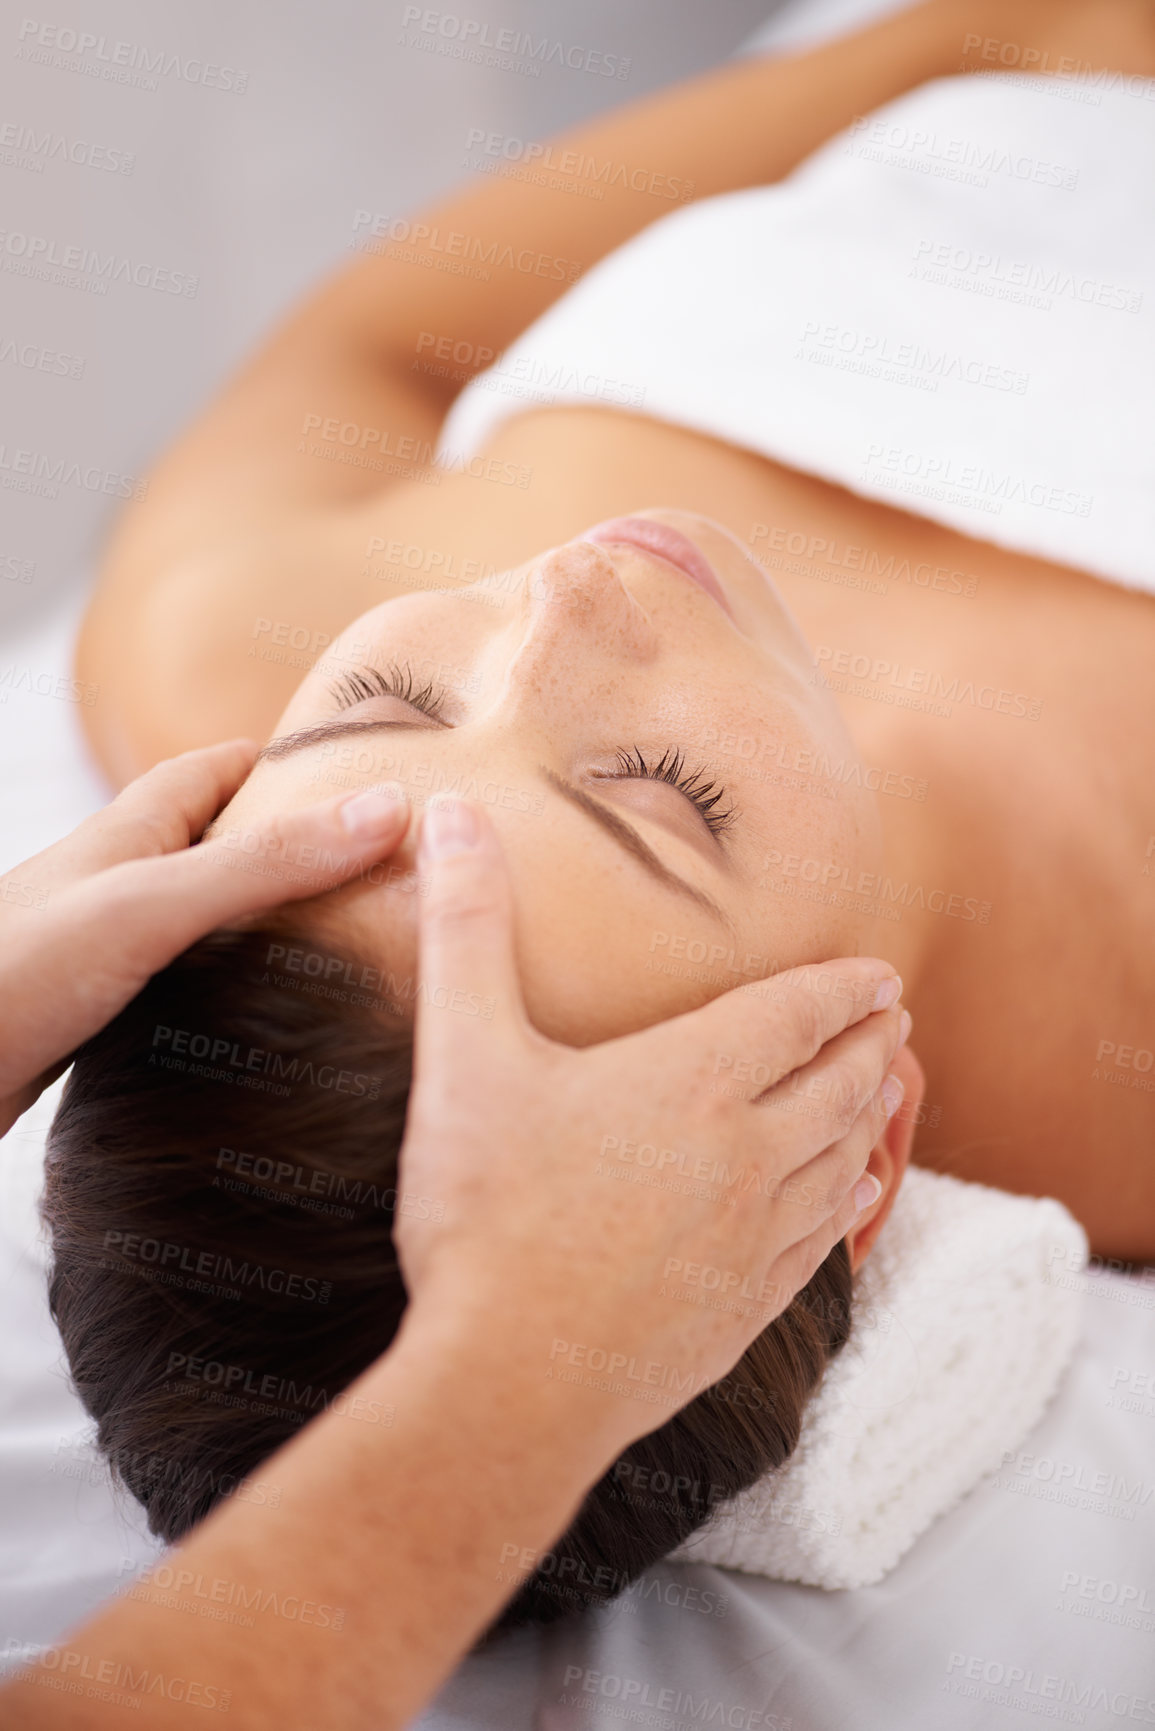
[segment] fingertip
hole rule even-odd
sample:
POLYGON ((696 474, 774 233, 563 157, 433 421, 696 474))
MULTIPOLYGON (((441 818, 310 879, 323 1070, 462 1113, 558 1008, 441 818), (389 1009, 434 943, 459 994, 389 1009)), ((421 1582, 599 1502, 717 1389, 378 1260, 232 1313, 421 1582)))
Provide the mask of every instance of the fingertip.
POLYGON ((905 1095, 905 1084, 899 1076, 892 1073, 887 1075, 880 1090, 879 1104, 884 1118, 888 1121, 897 1113, 905 1095))
POLYGON ((438 862, 459 854, 473 851, 479 840, 479 827, 476 814, 465 802, 452 799, 430 804, 427 808, 422 823, 419 846, 422 858, 428 862, 438 862))
POLYGON ((448 796, 437 796, 426 805, 422 820, 418 846, 420 858, 425 865, 432 866, 457 856, 475 854, 484 847, 487 839, 487 827, 483 812, 472 803, 448 796))
POLYGON ((882 1194, 883 1187, 880 1179, 874 1173, 866 1172, 854 1187, 852 1194, 855 1218, 874 1205, 882 1194))
POLYGON ((345 833, 358 842, 367 843, 385 839, 400 833, 408 825, 410 809, 399 783, 391 782, 349 796, 339 802, 337 809, 338 819, 345 833))
MULTIPOLYGON (((251 761, 256 755, 260 747, 255 740, 247 737, 238 737, 212 743, 202 747, 195 747, 186 752, 177 754, 178 757, 203 759, 233 755, 251 761)), ((160 761, 175 761, 175 759, 165 759, 160 761)))

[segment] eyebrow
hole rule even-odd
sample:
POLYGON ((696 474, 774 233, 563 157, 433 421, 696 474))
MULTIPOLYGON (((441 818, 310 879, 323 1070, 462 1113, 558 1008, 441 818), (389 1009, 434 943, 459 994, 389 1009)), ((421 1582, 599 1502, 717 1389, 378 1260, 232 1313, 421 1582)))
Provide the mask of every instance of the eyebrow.
POLYGON ((401 720, 330 720, 270 740, 257 754, 253 764, 286 757, 317 744, 354 734, 404 729, 427 731, 439 730, 443 725, 427 717, 421 722, 409 722, 401 720))
POLYGON ((714 899, 670 869, 650 847, 636 829, 612 810, 543 765, 539 765, 539 771, 552 787, 571 803, 591 817, 621 846, 643 865, 651 876, 706 908, 716 919, 729 928, 732 922, 714 899))
MULTIPOLYGON (((655 880, 705 908, 713 917, 730 930, 733 923, 713 898, 667 867, 634 827, 612 810, 545 766, 539 764, 539 771, 549 784, 569 802, 597 822, 609 836, 638 861, 655 880)), ((350 735, 406 728, 431 731, 431 721, 418 722, 332 719, 271 740, 258 753, 254 763, 285 758, 314 745, 350 735)))

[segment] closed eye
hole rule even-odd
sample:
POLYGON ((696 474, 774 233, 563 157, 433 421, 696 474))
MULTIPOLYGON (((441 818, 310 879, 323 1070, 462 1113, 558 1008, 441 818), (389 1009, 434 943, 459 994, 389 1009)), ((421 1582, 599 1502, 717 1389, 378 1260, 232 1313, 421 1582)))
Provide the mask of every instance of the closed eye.
POLYGON ((636 746, 632 751, 617 753, 618 774, 603 778, 616 780, 636 778, 664 782, 676 788, 694 805, 713 835, 718 836, 731 827, 736 817, 735 807, 727 802, 724 788, 701 769, 687 769, 684 752, 672 747, 666 749, 656 763, 649 763, 636 746))
MULTIPOLYGON (((616 773, 596 770, 593 778, 616 782, 634 780, 663 783, 674 787, 696 810, 706 830, 716 839, 733 825, 738 812, 727 800, 724 788, 701 769, 688 767, 682 750, 668 746, 654 762, 636 747, 615 753, 616 773)), ((443 713, 448 695, 432 681, 419 684, 408 664, 390 663, 385 669, 366 664, 343 672, 327 687, 340 713, 377 698, 393 699, 416 711, 435 727, 450 727, 443 713)), ((374 731, 383 726, 420 726, 421 722, 366 720, 328 721, 270 741, 260 752, 256 761, 282 757, 351 732, 374 731)))
POLYGON ((327 687, 342 711, 374 697, 389 697, 397 699, 419 710, 428 717, 445 725, 443 713, 445 693, 431 681, 420 685, 414 680, 411 668, 392 662, 385 670, 365 665, 343 673, 327 687))

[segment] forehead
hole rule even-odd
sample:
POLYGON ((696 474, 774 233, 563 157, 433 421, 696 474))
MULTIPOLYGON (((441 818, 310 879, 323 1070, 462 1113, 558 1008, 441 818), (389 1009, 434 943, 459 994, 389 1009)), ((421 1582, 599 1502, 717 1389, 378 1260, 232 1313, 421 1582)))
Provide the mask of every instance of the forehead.
MULTIPOLYGON (((627 861, 614 858, 600 836, 587 834, 577 813, 562 812, 556 823, 523 815, 519 821, 494 817, 512 883, 514 956, 525 1008, 532 1024, 548 1037, 576 1047, 632 1032, 796 964, 854 952, 862 947, 855 920, 815 902, 769 892, 732 898, 733 931, 726 931, 702 909, 664 892, 627 861)), ((366 881, 355 881, 301 907, 302 947, 319 953, 295 964, 324 985, 321 956, 335 948, 357 961, 356 978, 340 977, 339 986, 386 998, 389 1014, 411 1015, 419 993, 419 927, 425 886, 412 858, 383 862, 366 881)), ((488 1020, 494 1008, 465 976, 424 982, 440 1011, 488 1020)))

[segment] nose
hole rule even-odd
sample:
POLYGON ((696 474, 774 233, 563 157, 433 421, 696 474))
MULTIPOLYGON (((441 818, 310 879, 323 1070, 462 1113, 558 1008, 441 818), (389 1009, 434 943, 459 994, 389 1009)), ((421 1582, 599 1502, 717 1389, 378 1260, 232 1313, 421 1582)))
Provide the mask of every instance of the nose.
POLYGON ((530 598, 522 643, 511 661, 510 676, 515 683, 543 670, 575 680, 595 671, 589 659, 619 667, 622 662, 638 664, 653 661, 659 650, 658 635, 646 611, 624 586, 609 551, 597 544, 578 540, 550 550, 538 561, 528 584, 530 598))

